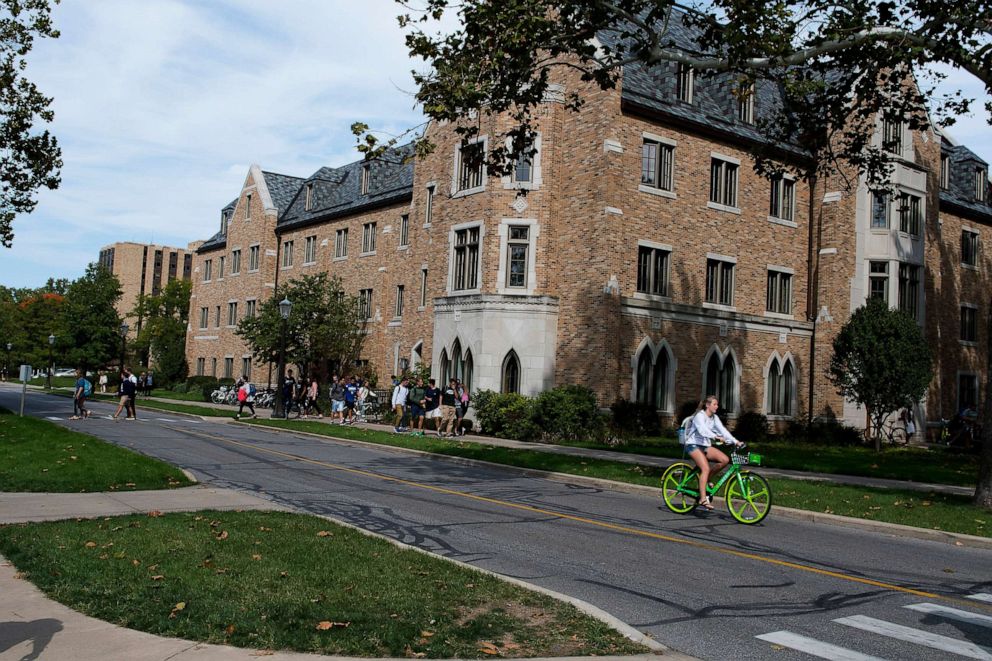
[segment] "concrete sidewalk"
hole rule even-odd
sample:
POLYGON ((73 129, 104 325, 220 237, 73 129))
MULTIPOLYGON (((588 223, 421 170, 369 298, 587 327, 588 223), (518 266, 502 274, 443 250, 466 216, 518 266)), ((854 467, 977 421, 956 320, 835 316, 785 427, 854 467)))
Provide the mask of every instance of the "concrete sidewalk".
MULTIPOLYGON (((125 628, 81 614, 47 597, 32 584, 22 579, 9 561, 0 556, 0 653, 0 661, 64 661, 101 661, 120 659, 130 661, 246 661, 262 658, 278 661, 309 661, 328 659, 351 661, 353 657, 333 657, 310 654, 240 648, 158 636, 125 628)), ((154 510, 162 512, 194 511, 203 509, 288 510, 267 500, 233 490, 201 486, 170 490, 72 494, 50 493, 0 493, 0 524, 15 524, 27 522, 142 513, 154 510)), ((685 656, 668 650, 651 655, 597 658, 631 661, 651 661, 660 655, 673 660, 690 660, 685 656)), ((569 661, 562 657, 553 661, 569 661)))

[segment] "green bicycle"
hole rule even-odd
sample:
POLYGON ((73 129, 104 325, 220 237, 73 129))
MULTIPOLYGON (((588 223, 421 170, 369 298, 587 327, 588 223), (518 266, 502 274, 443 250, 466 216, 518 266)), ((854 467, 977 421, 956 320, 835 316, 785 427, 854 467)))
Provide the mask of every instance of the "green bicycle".
MULTIPOLYGON (((742 469, 748 465, 761 465, 761 455, 747 451, 745 446, 737 446, 730 453, 731 462, 718 482, 714 485, 707 487, 707 495, 714 496, 726 485, 725 496, 730 514, 739 522, 745 524, 756 524, 763 520, 771 510, 772 502, 771 488, 766 479, 751 471, 742 469)), ((687 514, 699 505, 698 475, 700 471, 696 465, 685 462, 677 462, 669 467, 662 476, 663 498, 666 506, 674 513, 687 514)))

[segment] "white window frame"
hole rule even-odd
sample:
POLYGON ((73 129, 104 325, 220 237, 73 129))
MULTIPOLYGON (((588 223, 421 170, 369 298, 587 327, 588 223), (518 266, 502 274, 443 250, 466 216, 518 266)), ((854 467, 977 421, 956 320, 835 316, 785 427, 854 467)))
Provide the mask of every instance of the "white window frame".
MULTIPOLYGON (((497 293, 511 295, 533 295, 536 289, 536 266, 537 240, 540 234, 540 225, 537 219, 502 218, 500 224, 497 229, 500 248, 499 253, 499 264, 497 274, 497 293), (509 241, 509 231, 511 226, 528 227, 527 279, 525 287, 511 287, 507 286, 508 271, 509 241)), ((480 279, 481 277, 482 235, 480 230, 480 279)))
MULTIPOLYGON (((727 256, 714 253, 707 253, 704 275, 704 298, 703 307, 731 311, 736 311, 736 292, 737 276, 736 269, 738 261, 736 257, 727 256), (731 302, 728 304, 717 302, 713 302, 706 300, 706 295, 707 283, 705 279, 708 275, 709 262, 710 260, 732 265, 731 302)), ((719 285, 723 282, 722 277, 722 266, 721 269, 721 279, 717 286, 717 299, 719 299, 719 285)))
POLYGON ((311 182, 307 182, 305 189, 305 201, 304 210, 308 212, 312 210, 313 206, 313 198, 314 184, 311 182))
POLYGON ((459 189, 460 179, 461 163, 463 146, 460 142, 456 145, 454 150, 452 183, 451 190, 454 191, 452 198, 457 198, 479 193, 485 191, 488 177, 488 169, 486 163, 486 159, 488 152, 488 135, 483 135, 469 141, 466 146, 481 143, 483 156, 481 182, 479 186, 463 189, 459 189))
POLYGON ((201 306, 200 309, 200 322, 199 329, 207 329, 209 326, 209 306, 201 306))
POLYGON ((232 256, 230 274, 232 276, 238 275, 241 273, 242 251, 240 247, 232 249, 232 256))
POLYGON ((237 315, 238 301, 228 301, 227 322, 227 327, 232 328, 236 326, 238 321, 237 315))
POLYGON ((431 227, 434 213, 434 201, 437 190, 437 186, 436 182, 432 181, 425 185, 424 221, 423 227, 427 228, 431 227))
POLYGON ((941 154, 940 163, 939 186, 941 190, 948 190, 950 186, 950 171, 951 167, 950 156, 949 154, 941 154))
POLYGON ((394 312, 393 319, 401 319, 403 315, 405 300, 404 302, 405 290, 405 286, 402 284, 397 284, 395 290, 395 295, 394 312))
POLYGON ((336 229, 335 234, 335 244, 334 261, 342 261, 347 259, 348 253, 349 227, 346 227, 336 229))
POLYGON ((362 240, 362 248, 359 256, 362 257, 376 254, 377 240, 377 221, 370 221, 362 224, 363 233, 362 240))
POLYGON ((260 271, 260 266, 261 248, 260 244, 254 244, 249 246, 249 255, 248 272, 250 273, 260 271), (252 264, 254 260, 254 267, 252 264))
POLYGON ((981 167, 976 167, 974 174, 974 186, 975 200, 979 202, 986 202, 988 186, 988 172, 987 168, 981 167))
POLYGON ((646 142, 656 143, 659 148, 659 156, 658 160, 660 164, 660 149, 667 149, 671 151, 670 164, 670 174, 671 188, 660 188, 661 172, 658 166, 654 169, 658 185, 645 184, 639 178, 638 191, 672 199, 677 199, 676 189, 676 176, 675 157, 677 146, 677 141, 649 132, 642 132, 642 149, 640 153, 641 163, 639 171, 643 171, 643 147, 646 142))
MULTIPOLYGON (((542 149, 542 140, 541 133, 537 132, 533 138, 533 145, 536 151, 531 160, 531 181, 517 181, 515 178, 515 164, 513 169, 510 174, 504 175, 500 178, 504 189, 523 190, 539 190, 543 182, 543 177, 541 161, 542 149)), ((507 136, 505 144, 508 153, 512 154, 512 139, 507 136)))
POLYGON ((692 66, 685 64, 678 64, 676 68, 676 99, 681 102, 689 104, 693 104, 694 94, 694 84, 695 72, 692 66))
POLYGON ((374 290, 371 288, 364 288, 359 291, 359 299, 360 311, 364 311, 365 313, 364 317, 366 321, 372 321, 374 316, 374 310, 372 306, 374 299, 374 290))
POLYGON ((364 196, 369 194, 371 175, 371 163, 362 163, 360 175, 360 195, 364 196))
POLYGON ((669 256, 667 265, 666 282, 668 291, 666 295, 662 295, 638 291, 637 286, 637 278, 638 258, 635 257, 635 272, 633 292, 633 298, 644 300, 668 302, 672 300, 671 293, 672 284, 671 277, 671 271, 674 251, 672 245, 645 240, 639 240, 636 247, 639 253, 641 247, 668 252, 669 256))
POLYGON ((408 249, 410 245, 409 230, 410 223, 409 222, 409 213, 401 214, 399 225, 398 240, 398 250, 404 250, 408 249))
POLYGON ((203 282, 211 282, 213 269, 212 270, 213 259, 206 259, 203 264, 203 282))
POLYGON ((295 239, 291 239, 282 241, 282 250, 281 269, 289 269, 293 267, 294 261, 294 257, 295 239))
POLYGON ((311 235, 306 237, 305 236, 304 257, 303 266, 316 264, 317 240, 317 235, 311 235))
POLYGON ((449 252, 447 286, 447 294, 452 295, 463 295, 481 293, 484 257, 485 223, 481 221, 471 221, 452 226, 449 232, 449 252), (456 233, 466 229, 479 228, 479 248, 476 278, 476 288, 454 290, 455 266, 455 249, 456 233))
POLYGON ((755 87, 754 83, 748 83, 738 87, 737 92, 737 116, 738 120, 745 124, 752 125, 755 123, 754 115, 755 105, 755 87))
POLYGON ((770 211, 768 220, 773 223, 785 225, 792 227, 798 227, 796 220, 796 199, 797 181, 795 177, 783 173, 783 174, 770 180, 771 185, 769 205, 770 211), (781 213, 786 206, 784 202, 786 188, 791 186, 791 198, 789 202, 788 216, 781 213), (779 190, 777 193, 778 203, 777 208, 771 209, 772 201, 776 196, 775 189, 779 190))
POLYGON ((740 202, 740 185, 741 163, 740 159, 711 151, 710 158, 710 179, 707 207, 713 209, 741 215, 740 202), (726 204, 722 201, 714 201, 709 198, 712 194, 713 170, 714 161, 719 161, 721 164, 719 177, 720 183, 719 189, 723 194, 718 196, 723 200, 728 199, 725 188, 727 168, 731 166, 734 170, 733 204, 726 204))
POLYGON ((245 314, 245 318, 254 318, 257 314, 257 299, 251 298, 253 299, 246 299, 245 314))
POLYGON ((766 278, 766 304, 764 312, 764 316, 772 318, 787 319, 791 320, 794 319, 795 295, 795 270, 789 267, 774 265, 767 265, 766 278), (773 273, 778 274, 781 276, 788 276, 789 291, 788 300, 788 312, 783 312, 776 310, 768 310, 768 297, 767 284, 768 276, 773 273))

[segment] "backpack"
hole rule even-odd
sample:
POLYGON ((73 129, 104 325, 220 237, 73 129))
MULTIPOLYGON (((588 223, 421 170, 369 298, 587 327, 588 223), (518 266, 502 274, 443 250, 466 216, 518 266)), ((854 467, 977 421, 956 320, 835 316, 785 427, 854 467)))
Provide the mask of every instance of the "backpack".
POLYGON ((256 387, 254 383, 249 383, 248 386, 248 395, 253 398, 255 397, 256 393, 256 387))
POLYGON ((690 415, 683 420, 678 430, 678 438, 679 444, 684 446, 688 437, 689 429, 693 423, 694 415, 690 415))
POLYGON ((89 397, 92 393, 92 385, 90 381, 84 378, 83 383, 83 397, 89 397))

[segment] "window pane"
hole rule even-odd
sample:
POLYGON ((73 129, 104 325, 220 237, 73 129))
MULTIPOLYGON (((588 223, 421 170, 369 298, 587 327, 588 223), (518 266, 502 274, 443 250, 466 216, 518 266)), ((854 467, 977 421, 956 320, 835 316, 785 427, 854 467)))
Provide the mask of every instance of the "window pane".
POLYGON ((658 147, 657 143, 645 141, 642 147, 642 156, 641 183, 650 186, 657 186, 657 181, 656 175, 657 169, 657 153, 658 147))
POLYGON ((886 193, 882 192, 874 192, 872 199, 872 211, 871 228, 888 228, 888 197, 886 193))

